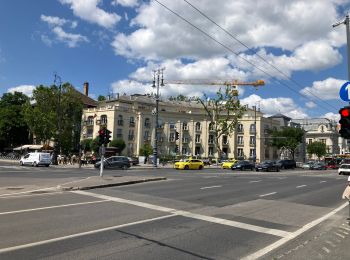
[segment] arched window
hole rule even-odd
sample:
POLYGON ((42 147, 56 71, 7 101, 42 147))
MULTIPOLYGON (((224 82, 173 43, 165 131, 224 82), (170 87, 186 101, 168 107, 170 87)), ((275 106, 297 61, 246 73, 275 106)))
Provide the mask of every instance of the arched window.
POLYGON ((243 124, 238 124, 237 127, 237 132, 239 133, 243 133, 244 129, 243 128, 243 124))
POLYGON ((107 115, 101 115, 100 119, 101 125, 107 125, 107 115))
POLYGON ((214 129, 214 124, 212 121, 209 125, 209 131, 213 131, 214 129))
POLYGON ((195 126, 195 130, 198 131, 202 130, 201 129, 201 123, 200 122, 196 122, 195 126))

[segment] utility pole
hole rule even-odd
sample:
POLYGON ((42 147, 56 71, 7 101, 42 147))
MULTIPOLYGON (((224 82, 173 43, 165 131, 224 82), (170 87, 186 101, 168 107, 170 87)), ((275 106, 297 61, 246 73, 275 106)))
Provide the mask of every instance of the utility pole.
POLYGON ((256 143, 257 133, 256 114, 256 106, 257 105, 253 106, 254 112, 254 151, 253 162, 256 163, 256 143))
POLYGON ((165 70, 163 67, 162 69, 154 70, 153 84, 152 87, 155 88, 156 88, 156 99, 155 118, 156 116, 154 131, 154 137, 153 156, 153 165, 156 169, 157 167, 158 147, 157 137, 159 136, 157 135, 158 129, 159 107, 159 87, 162 86, 163 88, 164 84, 163 71, 165 70))
POLYGON ((347 44, 347 51, 348 69, 348 80, 350 80, 350 28, 349 24, 350 20, 349 18, 349 14, 347 14, 344 20, 343 20, 332 25, 333 27, 333 28, 338 26, 342 24, 345 24, 346 26, 347 44))
POLYGON ((57 118, 57 129, 55 139, 54 149, 52 159, 52 164, 57 165, 58 163, 57 159, 58 153, 59 152, 60 154, 61 140, 61 98, 62 86, 61 77, 55 73, 54 74, 54 83, 55 87, 57 82, 58 84, 59 89, 58 96, 58 101, 56 110, 57 118))

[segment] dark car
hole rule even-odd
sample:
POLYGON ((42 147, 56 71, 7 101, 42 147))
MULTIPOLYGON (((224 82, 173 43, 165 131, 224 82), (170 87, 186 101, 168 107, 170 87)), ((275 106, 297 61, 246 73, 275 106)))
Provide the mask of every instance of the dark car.
MULTIPOLYGON (((115 168, 126 169, 130 168, 130 162, 128 158, 129 157, 121 156, 113 156, 106 159, 104 159, 103 167, 107 169, 110 168, 115 168)), ((100 168, 101 162, 101 161, 98 162, 94 164, 95 168, 100 168)))
POLYGON ((254 164, 249 162, 250 161, 246 161, 242 160, 244 161, 239 161, 233 165, 232 164, 231 170, 251 170, 251 171, 253 170, 255 166, 254 164))
POLYGON ((129 160, 131 165, 138 165, 139 163, 139 159, 136 157, 128 157, 129 160))
POLYGON ((277 163, 281 169, 292 169, 296 168, 296 162, 294 160, 284 159, 285 160, 281 160, 277 161, 277 163))
POLYGON ((255 169, 257 172, 260 171, 274 171, 278 172, 280 171, 280 167, 279 164, 274 161, 273 161, 267 160, 269 161, 265 161, 257 165, 256 165, 255 169))
POLYGON ((327 169, 326 165, 322 162, 317 162, 310 166, 310 170, 325 170, 327 169))

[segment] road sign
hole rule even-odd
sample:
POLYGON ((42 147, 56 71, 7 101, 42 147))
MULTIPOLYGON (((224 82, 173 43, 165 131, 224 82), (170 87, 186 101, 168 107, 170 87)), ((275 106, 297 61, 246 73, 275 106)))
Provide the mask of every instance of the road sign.
POLYGON ((349 102, 350 100, 350 85, 349 87, 350 82, 349 81, 345 83, 344 83, 340 89, 339 93, 340 97, 343 101, 345 101, 349 102))

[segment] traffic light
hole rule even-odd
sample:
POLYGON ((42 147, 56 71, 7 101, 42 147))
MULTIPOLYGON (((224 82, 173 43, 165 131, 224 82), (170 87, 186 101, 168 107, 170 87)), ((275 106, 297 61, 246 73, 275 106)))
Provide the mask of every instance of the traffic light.
POLYGON ((111 139, 111 131, 110 131, 107 129, 105 129, 105 136, 104 143, 107 144, 111 142, 110 137, 111 139))
POLYGON ((179 140, 179 132, 176 131, 175 134, 175 140, 179 140))
POLYGON ((106 133, 105 129, 106 130, 105 128, 101 128, 98 132, 98 142, 101 147, 102 143, 103 145, 105 141, 105 131, 106 133))
POLYGON ((339 110, 340 118, 341 118, 339 122, 340 124, 340 128, 339 133, 341 136, 342 137, 346 139, 350 139, 350 106, 346 106, 348 107, 344 107, 339 110))

